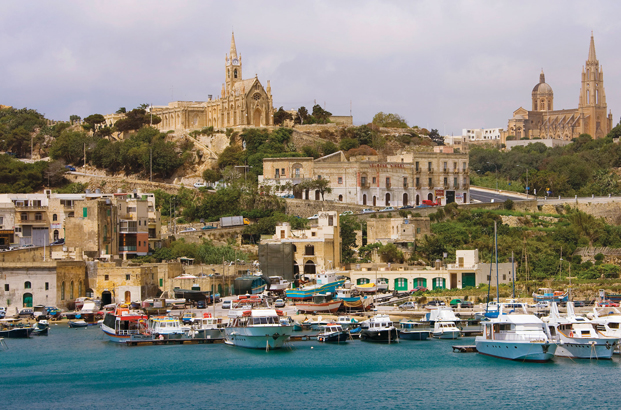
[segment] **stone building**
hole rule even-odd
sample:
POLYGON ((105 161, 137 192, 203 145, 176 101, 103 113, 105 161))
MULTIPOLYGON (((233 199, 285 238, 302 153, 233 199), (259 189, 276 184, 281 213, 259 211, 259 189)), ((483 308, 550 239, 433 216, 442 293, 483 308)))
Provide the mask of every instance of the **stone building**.
POLYGON ((0 263, 0 306, 6 307, 9 314, 13 315, 23 308, 38 305, 55 306, 58 300, 56 288, 56 262, 49 261, 45 262, 4 262, 0 263))
POLYGON ((105 199, 91 200, 81 200, 73 202, 74 216, 67 218, 65 222, 65 245, 69 248, 78 249, 90 258, 110 257, 110 255, 118 255, 119 251, 118 245, 117 224, 117 208, 109 197, 105 199))
POLYGON ((508 136, 513 136, 518 140, 522 138, 535 139, 557 139, 570 140, 584 133, 588 134, 595 138, 601 138, 608 134, 612 128, 612 115, 608 110, 604 86, 604 74, 596 55, 593 35, 591 35, 590 45, 586 62, 582 69, 581 78, 581 86, 579 94, 578 108, 558 110, 554 109, 553 91, 550 85, 545 82, 545 76, 542 69, 539 83, 534 86, 532 93, 532 107, 530 111, 521 107, 514 111, 513 116, 508 122, 507 132, 503 132, 502 139, 504 143, 508 136))
POLYGON ((154 264, 147 266, 128 263, 120 264, 105 262, 99 262, 97 268, 96 283, 94 284, 93 291, 95 297, 100 297, 103 305, 111 303, 126 303, 140 301, 152 297, 157 297, 161 292, 158 285, 159 278, 158 267, 154 264))
MULTIPOLYGON (((214 99, 211 94, 206 101, 174 101, 165 106, 154 106, 149 109, 161 118, 161 122, 154 126, 162 131, 175 130, 198 129, 211 126, 217 129, 248 126, 257 127, 272 126, 274 113, 270 82, 268 79, 266 89, 261 83, 257 76, 244 79, 242 75, 242 55, 237 52, 234 34, 232 34, 229 54, 225 55, 225 64, 224 69, 225 79, 219 96, 214 99)), ((105 116, 107 126, 112 126, 123 116, 118 114, 110 114, 105 116)))
POLYGON ((369 218, 367 221, 367 244, 379 242, 385 245, 388 243, 402 244, 415 243, 417 238, 421 238, 431 234, 430 221, 429 217, 410 217, 406 218, 369 218))
POLYGON ((84 261, 56 261, 56 275, 54 283, 56 292, 57 307, 65 309, 73 309, 74 305, 75 299, 86 296, 89 285, 86 269, 86 265, 84 261))
POLYGON ((404 151, 396 155, 388 156, 386 161, 380 161, 379 156, 354 156, 347 159, 342 151, 337 152, 317 159, 309 158, 265 158, 263 164, 263 175, 259 175, 259 186, 271 187, 277 191, 292 193, 296 198, 311 200, 328 200, 376 207, 385 206, 421 205, 423 200, 437 201, 444 205, 451 202, 468 203, 469 195, 468 153, 455 153, 451 147, 434 147, 434 151, 404 151), (311 192, 296 188, 303 180, 328 179, 332 193, 325 193, 323 199, 319 190, 311 192))

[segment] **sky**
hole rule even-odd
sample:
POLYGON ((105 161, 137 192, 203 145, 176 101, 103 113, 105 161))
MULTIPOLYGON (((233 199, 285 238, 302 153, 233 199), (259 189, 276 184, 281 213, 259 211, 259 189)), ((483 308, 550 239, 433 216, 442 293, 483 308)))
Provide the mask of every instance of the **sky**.
POLYGON ((251 1, 128 1, 42 1, 4 0, 0 20, 0 104, 32 108, 55 120, 68 120, 70 115, 109 114, 121 107, 133 108, 145 103, 162 106, 171 101, 205 101, 209 94, 219 96, 224 78, 224 59, 229 50, 232 30, 243 62, 243 79, 257 75, 264 87, 270 79, 275 108, 295 109, 317 103, 335 115, 353 115, 355 125, 369 123, 377 112, 398 113, 411 125, 438 129, 441 134, 460 135, 463 128, 506 128, 513 111, 520 107, 531 109, 531 93, 543 69, 554 94, 554 109, 577 108, 581 71, 587 57, 591 30, 594 34, 597 56, 603 68, 607 102, 616 125, 621 115, 621 54, 615 48, 621 38, 621 27, 614 16, 621 16, 621 2, 613 1, 251 1))

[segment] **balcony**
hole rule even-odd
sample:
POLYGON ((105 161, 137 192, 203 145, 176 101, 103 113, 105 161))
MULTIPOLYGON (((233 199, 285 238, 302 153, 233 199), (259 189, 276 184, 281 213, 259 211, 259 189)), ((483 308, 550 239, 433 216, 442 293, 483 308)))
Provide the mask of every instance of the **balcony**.
POLYGON ((458 184, 454 184, 454 189, 460 189, 460 185, 458 184))
POLYGON ((444 168, 443 170, 443 174, 444 172, 445 174, 449 172, 448 168, 444 168))
POLYGON ((369 189, 370 187, 370 183, 368 182, 361 182, 361 186, 360 184, 361 189, 369 189))
POLYGON ((416 168, 415 171, 417 173, 421 173, 422 169, 420 168, 416 168))
POLYGON ((391 183, 387 182, 389 183, 386 183, 386 189, 392 189, 392 187, 391 183))
POLYGON ((38 206, 20 205, 15 205, 15 210, 18 211, 28 211, 47 210, 48 208, 48 206, 38 206))
POLYGON ((421 190, 422 189, 422 185, 416 185, 416 188, 417 190, 421 190))
POLYGON ((408 184, 404 184, 403 187, 403 189, 408 189, 409 187, 409 185, 408 184))
POLYGON ((450 189, 450 186, 447 184, 446 184, 442 187, 446 190, 450 189))
POLYGON ((463 189, 469 189, 469 184, 463 184, 463 189))

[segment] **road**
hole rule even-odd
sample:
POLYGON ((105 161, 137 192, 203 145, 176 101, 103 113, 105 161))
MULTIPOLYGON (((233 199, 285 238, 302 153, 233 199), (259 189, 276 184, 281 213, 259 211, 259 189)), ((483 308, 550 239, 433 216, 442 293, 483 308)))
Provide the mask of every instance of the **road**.
MULTIPOLYGON (((471 202, 483 202, 487 203, 494 202, 505 202, 508 198, 514 201, 525 200, 525 196, 520 194, 503 192, 499 193, 491 190, 485 189, 479 189, 471 187, 470 190, 470 194, 471 202)), ((531 196, 533 200, 534 198, 531 196)))

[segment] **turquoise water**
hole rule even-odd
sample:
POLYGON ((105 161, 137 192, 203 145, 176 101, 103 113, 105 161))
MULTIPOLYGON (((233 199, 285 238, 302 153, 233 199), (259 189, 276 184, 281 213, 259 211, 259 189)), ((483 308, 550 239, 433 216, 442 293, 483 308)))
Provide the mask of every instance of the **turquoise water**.
POLYGON ((344 345, 325 345, 314 342, 291 342, 292 349, 266 352, 235 348, 223 344, 205 345, 128 347, 106 342, 99 327, 76 329, 53 326, 49 336, 23 340, 13 339, 6 340, 10 350, 0 351, 0 404, 3 409, 115 409, 119 408, 218 409, 324 409, 345 408, 350 409, 469 408, 618 408, 618 381, 621 374, 619 356, 611 361, 575 361, 561 358, 546 364, 515 363, 474 354, 452 353, 451 344, 474 344, 473 338, 456 341, 406 341, 388 346, 354 341, 344 345))

